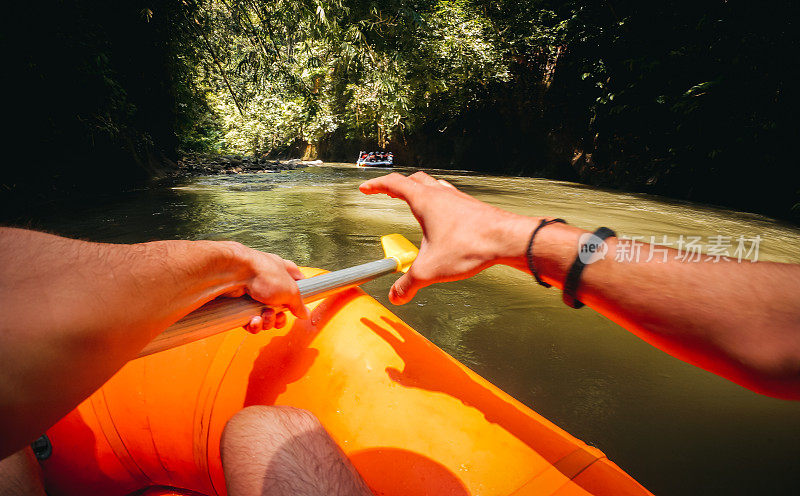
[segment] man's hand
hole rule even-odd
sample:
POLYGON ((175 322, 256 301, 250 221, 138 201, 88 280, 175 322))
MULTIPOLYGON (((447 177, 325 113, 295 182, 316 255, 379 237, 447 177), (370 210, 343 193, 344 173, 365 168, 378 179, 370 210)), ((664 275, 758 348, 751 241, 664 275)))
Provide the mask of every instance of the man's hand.
POLYGON ((249 332, 254 333, 273 328, 283 328, 286 322, 286 314, 282 311, 277 311, 272 307, 284 307, 288 309, 298 318, 307 319, 310 315, 308 308, 303 304, 296 281, 304 278, 297 265, 274 254, 261 252, 235 243, 233 248, 236 257, 244 261, 251 269, 251 275, 245 281, 243 286, 227 293, 225 296, 236 297, 242 296, 246 293, 256 300, 269 305, 260 316, 254 316, 245 328, 249 332))
POLYGON ((519 232, 530 232, 536 224, 536 219, 516 215, 491 206, 459 191, 446 181, 437 180, 421 171, 407 177, 394 173, 367 181, 359 187, 364 194, 383 193, 407 202, 423 231, 419 255, 407 273, 396 281, 388 295, 394 304, 404 304, 411 300, 418 290, 434 283, 464 279, 472 276, 492 265, 524 256, 527 238, 519 236, 519 232))

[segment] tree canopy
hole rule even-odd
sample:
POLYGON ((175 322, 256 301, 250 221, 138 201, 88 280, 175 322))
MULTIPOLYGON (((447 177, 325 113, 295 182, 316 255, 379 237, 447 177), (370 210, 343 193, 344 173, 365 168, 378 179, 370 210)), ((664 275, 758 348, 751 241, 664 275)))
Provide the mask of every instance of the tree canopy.
MULTIPOLYGON (((35 16, 17 7, 9 11, 10 28, 0 38, 14 68, 5 82, 11 113, 23 122, 11 137, 18 149, 63 150, 74 156, 73 169, 104 173, 110 156, 135 176, 146 176, 183 152, 230 152, 261 155, 304 155, 349 162, 360 148, 390 148, 403 165, 547 176, 712 202, 789 217, 800 216, 800 174, 792 146, 797 140, 798 97, 791 84, 798 69, 798 4, 786 0, 762 4, 729 0, 702 0, 695 2, 612 0, 595 1, 421 0, 128 0, 113 6, 94 0, 43 3, 35 16)), ((26 181, 4 179, 7 190, 26 181)))

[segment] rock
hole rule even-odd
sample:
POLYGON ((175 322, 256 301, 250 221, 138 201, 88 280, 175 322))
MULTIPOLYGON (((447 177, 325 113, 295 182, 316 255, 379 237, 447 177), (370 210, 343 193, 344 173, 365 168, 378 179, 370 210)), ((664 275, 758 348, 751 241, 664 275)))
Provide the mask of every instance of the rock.
POLYGON ((223 155, 209 154, 186 154, 177 162, 178 169, 177 174, 206 175, 223 174, 258 173, 271 173, 296 169, 302 167, 321 164, 320 160, 310 161, 304 161, 300 159, 279 160, 269 159, 265 156, 227 154, 223 155))

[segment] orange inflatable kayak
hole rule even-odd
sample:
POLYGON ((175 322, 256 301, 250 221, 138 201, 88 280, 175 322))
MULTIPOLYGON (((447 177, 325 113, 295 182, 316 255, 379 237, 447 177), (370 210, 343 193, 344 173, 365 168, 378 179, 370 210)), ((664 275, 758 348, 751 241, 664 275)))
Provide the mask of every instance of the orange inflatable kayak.
MULTIPOLYGON (((250 405, 290 405, 312 411, 351 460, 376 495, 485 495, 644 495, 651 494, 597 450, 576 439, 463 366, 412 329, 357 287, 314 303, 311 321, 289 319, 286 328, 252 335, 240 328, 130 362, 101 388, 48 431, 53 455, 41 462, 49 495, 226 494, 218 440, 226 423, 238 410, 250 405)), ((305 270, 308 276, 319 271, 305 270)))

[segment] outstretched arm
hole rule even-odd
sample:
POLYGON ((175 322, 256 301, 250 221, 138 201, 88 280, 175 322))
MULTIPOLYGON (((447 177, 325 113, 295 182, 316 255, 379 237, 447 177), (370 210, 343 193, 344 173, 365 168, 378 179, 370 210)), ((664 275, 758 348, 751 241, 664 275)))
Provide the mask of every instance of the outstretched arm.
MULTIPOLYGON (((591 264, 583 271, 577 293, 578 299, 653 345, 683 360, 720 375, 760 393, 783 398, 800 399, 800 265, 767 262, 741 263, 721 261, 717 263, 690 263, 677 260, 672 249, 665 261, 658 255, 649 262, 618 262, 612 256, 591 264)), ((485 204, 424 173, 418 173, 409 177, 393 174, 368 181, 359 188, 366 194, 384 193, 406 201, 422 227, 423 237, 419 256, 409 271, 395 283, 390 292, 390 300, 398 305, 410 301, 418 289, 434 283, 467 278, 494 264, 505 264, 527 272, 526 252, 529 237, 541 219, 515 215, 485 204)), ((550 224, 537 233, 532 256, 534 264, 543 280, 561 289, 567 273, 577 254, 580 236, 587 231, 563 224, 550 224)), ((647 260, 651 245, 643 244, 640 260, 647 260)), ((614 253, 617 240, 608 239, 610 253, 614 253)))
MULTIPOLYGON (((297 266, 274 255, 262 253, 232 242, 190 241, 164 241, 132 245, 118 245, 84 242, 21 229, 0 228, 0 413, 0 459, 31 441, 101 385, 157 335, 181 317, 217 296, 250 294, 253 298, 272 305, 288 307, 296 316, 307 317, 307 311, 300 298, 295 280, 302 278, 297 266)), ((268 311, 252 320, 248 328, 252 331, 285 323, 285 316, 268 311)))

